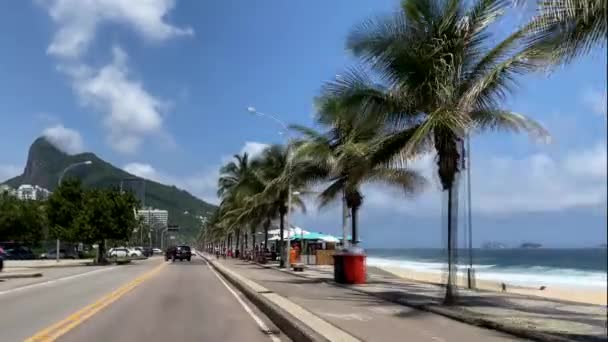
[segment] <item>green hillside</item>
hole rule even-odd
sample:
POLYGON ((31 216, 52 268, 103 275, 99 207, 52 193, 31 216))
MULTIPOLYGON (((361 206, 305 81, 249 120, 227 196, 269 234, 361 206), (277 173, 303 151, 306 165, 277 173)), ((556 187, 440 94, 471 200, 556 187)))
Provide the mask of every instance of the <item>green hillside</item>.
POLYGON ((74 163, 90 160, 93 164, 72 169, 64 176, 78 178, 87 187, 119 187, 122 179, 124 188, 134 192, 146 206, 168 210, 170 223, 179 225, 181 230, 180 235, 187 240, 193 238, 198 234, 200 227, 200 220, 197 216, 209 217, 216 207, 193 196, 189 193, 174 186, 165 185, 149 180, 144 180, 126 172, 101 159, 92 153, 84 153, 73 155, 69 155, 59 150, 44 138, 38 138, 30 147, 27 163, 22 175, 15 177, 3 183, 15 188, 22 184, 28 184, 37 185, 53 191, 57 185, 60 174, 66 167, 74 163))

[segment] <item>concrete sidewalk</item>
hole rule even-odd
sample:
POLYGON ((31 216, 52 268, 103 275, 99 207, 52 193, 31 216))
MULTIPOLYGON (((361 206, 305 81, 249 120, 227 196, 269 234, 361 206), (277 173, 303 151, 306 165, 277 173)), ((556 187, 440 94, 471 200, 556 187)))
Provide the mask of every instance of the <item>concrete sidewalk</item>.
MULTIPOLYGON (((506 294, 487 291, 475 291, 459 289, 460 305, 446 307, 441 305, 445 288, 437 285, 408 281, 374 267, 368 267, 368 285, 339 286, 345 290, 348 289, 361 294, 369 294, 392 302, 420 308, 477 325, 500 329, 539 340, 552 341, 607 341, 607 308, 602 306, 565 302, 537 297, 529 297, 513 294, 506 294)), ((291 271, 281 270, 274 264, 263 268, 299 277, 312 282, 333 283, 333 270, 331 266, 308 266, 304 272, 295 273, 291 271)), ((250 266, 254 268, 260 268, 260 266, 250 266)))
POLYGON ((62 259, 58 262, 53 259, 39 259, 37 260, 5 260, 4 263, 5 271, 9 271, 13 269, 17 269, 21 270, 35 268, 45 268, 64 267, 85 266, 93 264, 93 259, 62 259))
MULTIPOLYGON (((283 302, 291 303, 300 308, 303 314, 291 313, 294 317, 307 324, 311 321, 316 321, 311 328, 318 330, 314 325, 324 322, 336 328, 352 339, 363 341, 466 341, 477 342, 512 341, 519 339, 496 331, 481 328, 455 321, 442 316, 397 304, 354 290, 327 284, 324 279, 306 278, 264 267, 244 261, 231 259, 221 259, 212 261, 221 267, 225 268, 253 283, 252 287, 264 288, 260 293, 267 296, 271 295, 280 297, 283 302)), ((326 340, 341 341, 346 339, 330 338, 326 340)))

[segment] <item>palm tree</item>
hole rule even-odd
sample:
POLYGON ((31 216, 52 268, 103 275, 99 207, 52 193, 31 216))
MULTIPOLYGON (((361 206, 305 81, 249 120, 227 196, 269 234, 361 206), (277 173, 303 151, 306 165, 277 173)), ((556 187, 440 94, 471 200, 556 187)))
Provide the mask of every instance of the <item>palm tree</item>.
POLYGON ((243 222, 237 220, 239 215, 239 211, 243 209, 248 197, 252 196, 261 191, 261 185, 253 171, 252 163, 249 159, 248 153, 241 155, 234 155, 234 160, 229 162, 220 169, 220 177, 218 181, 218 196, 222 199, 219 210, 220 216, 226 227, 229 237, 234 230, 236 238, 236 245, 239 246, 241 229, 243 222))
POLYGON ((531 34, 530 39, 530 45, 534 48, 544 51, 548 56, 549 62, 557 64, 568 63, 577 57, 587 54, 595 47, 605 47, 607 40, 607 27, 608 1, 604 0, 539 0, 537 13, 528 26, 531 34))
POLYGON ((345 109, 341 104, 338 98, 320 98, 318 102, 318 121, 326 131, 322 133, 306 127, 294 125, 291 127, 305 136, 305 140, 298 142, 296 158, 318 166, 300 169, 303 174, 302 178, 315 182, 329 183, 318 196, 321 208, 343 195, 348 209, 351 215, 351 236, 353 245, 358 244, 358 212, 363 202, 363 196, 361 192, 361 185, 368 182, 379 182, 398 186, 407 194, 417 193, 425 183, 425 179, 416 172, 403 168, 396 168, 378 161, 377 151, 384 146, 384 138, 381 134, 383 130, 381 122, 374 118, 358 115, 345 109))
POLYGON ((284 240, 285 218, 289 210, 298 207, 305 212, 305 206, 303 200, 297 193, 305 190, 306 186, 305 182, 299 177, 300 173, 296 171, 303 167, 302 163, 292 159, 290 150, 292 146, 272 145, 263 151, 261 155, 253 162, 257 179, 261 181, 264 187, 263 191, 251 198, 251 211, 266 209, 267 216, 266 225, 269 226, 269 218, 278 213, 280 234, 279 247, 282 255, 280 266, 285 267, 285 257, 283 254, 284 240), (292 208, 288 208, 288 200, 291 192, 291 199, 292 208))
POLYGON ((453 209, 455 179, 461 168, 463 151, 462 142, 466 134, 491 129, 531 132, 535 135, 546 135, 546 131, 536 122, 501 107, 501 102, 513 88, 515 76, 534 70, 539 54, 537 50, 525 47, 526 30, 519 30, 497 44, 493 44, 490 28, 510 2, 498 0, 408 0, 401 3, 400 10, 393 15, 369 20, 354 29, 347 40, 347 48, 366 66, 374 72, 375 82, 361 69, 354 69, 324 87, 324 97, 339 97, 344 104, 356 112, 374 117, 385 122, 388 136, 377 152, 378 160, 389 163, 404 162, 417 152, 434 150, 437 159, 438 173, 443 191, 447 192, 447 240, 448 274, 445 303, 450 304, 454 301, 453 285, 454 275, 455 220, 457 216, 453 209))

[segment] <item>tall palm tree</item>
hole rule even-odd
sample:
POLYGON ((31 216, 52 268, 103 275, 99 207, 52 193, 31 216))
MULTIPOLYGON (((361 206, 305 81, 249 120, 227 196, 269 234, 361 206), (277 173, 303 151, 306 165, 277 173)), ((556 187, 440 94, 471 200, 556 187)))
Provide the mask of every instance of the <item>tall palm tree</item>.
POLYGON ((297 143, 297 158, 317 166, 300 169, 303 174, 302 178, 314 182, 329 183, 318 196, 321 208, 343 195, 351 217, 351 237, 353 245, 357 245, 359 240, 358 219, 358 212, 363 203, 363 196, 361 192, 361 185, 368 182, 379 182, 397 186, 404 190, 406 194, 412 194, 421 190, 426 180, 416 172, 403 168, 396 168, 378 161, 377 151, 384 147, 383 128, 379 120, 348 111, 340 102, 340 98, 320 98, 318 102, 318 121, 325 131, 321 133, 303 126, 292 125, 292 129, 301 133, 306 139, 297 143))
POLYGON ((247 152, 242 155, 235 155, 233 160, 223 166, 220 170, 220 177, 218 181, 218 195, 221 199, 221 201, 219 213, 227 229, 226 233, 230 233, 234 231, 236 239, 236 245, 239 246, 241 233, 241 227, 245 224, 241 221, 238 221, 239 211, 243 209, 248 198, 261 191, 262 186, 253 171, 252 163, 247 152))
POLYGON ((305 182, 299 177, 301 173, 297 172, 303 165, 296 160, 291 159, 291 146, 271 145, 263 151, 261 155, 253 162, 257 179, 261 181, 265 189, 250 200, 259 208, 266 208, 268 213, 277 213, 279 218, 279 226, 280 234, 279 246, 281 253, 281 267, 285 267, 285 256, 283 255, 284 243, 285 217, 290 209, 298 206, 302 211, 306 210, 303 200, 297 193, 305 190, 306 186, 305 182), (292 190, 291 199, 292 208, 288 208, 288 201, 290 194, 292 190))
POLYGON ((607 29, 608 1, 604 0, 538 0, 538 6, 537 13, 528 26, 530 33, 530 43, 532 47, 544 51, 548 56, 549 61, 556 64, 567 63, 578 57, 589 53, 593 48, 606 46, 608 30, 607 29))
POLYGON ((436 154, 439 177, 443 191, 447 192, 447 240, 448 274, 445 303, 450 305, 454 300, 453 284, 454 278, 455 222, 456 214, 453 209, 455 179, 461 168, 463 151, 462 142, 466 134, 491 129, 531 132, 535 135, 546 135, 545 130, 534 121, 501 107, 501 102, 513 88, 515 76, 534 70, 539 54, 535 49, 527 48, 523 41, 526 36, 526 30, 516 31, 504 40, 494 45, 490 28, 510 2, 505 0, 404 0, 395 15, 368 20, 354 29, 347 39, 347 47, 374 75, 374 80, 361 69, 355 69, 324 86, 324 97, 341 97, 344 103, 360 113, 385 121, 388 137, 377 153, 380 161, 391 163, 404 161, 421 151, 432 151, 436 154))

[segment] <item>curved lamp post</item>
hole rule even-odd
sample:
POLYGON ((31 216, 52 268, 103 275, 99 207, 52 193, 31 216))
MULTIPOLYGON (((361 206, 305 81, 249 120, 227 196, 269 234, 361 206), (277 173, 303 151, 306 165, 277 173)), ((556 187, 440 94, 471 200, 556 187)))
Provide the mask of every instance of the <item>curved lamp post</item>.
MULTIPOLYGON (((70 170, 76 167, 83 165, 91 165, 92 161, 88 160, 82 162, 74 163, 68 166, 62 171, 58 180, 58 182, 57 186, 59 187, 61 184, 66 173, 70 170)), ((56 239, 56 261, 59 262, 60 252, 60 239, 56 239)))
MULTIPOLYGON (((249 106, 251 107, 247 107, 247 111, 255 115, 268 118, 279 124, 284 131, 282 135, 286 141, 288 152, 287 161, 287 165, 290 173, 291 171, 291 165, 293 154, 291 147, 291 138, 289 134, 289 129, 287 124, 283 121, 278 118, 274 115, 264 113, 257 111, 255 107, 249 106)), ((290 227, 290 216, 292 196, 292 189, 291 178, 290 176, 288 187, 288 198, 287 211, 285 219, 288 234, 287 235, 287 245, 284 250, 285 256, 281 255, 280 267, 285 267, 285 258, 289 258, 290 250, 290 237, 289 233, 290 227)))

